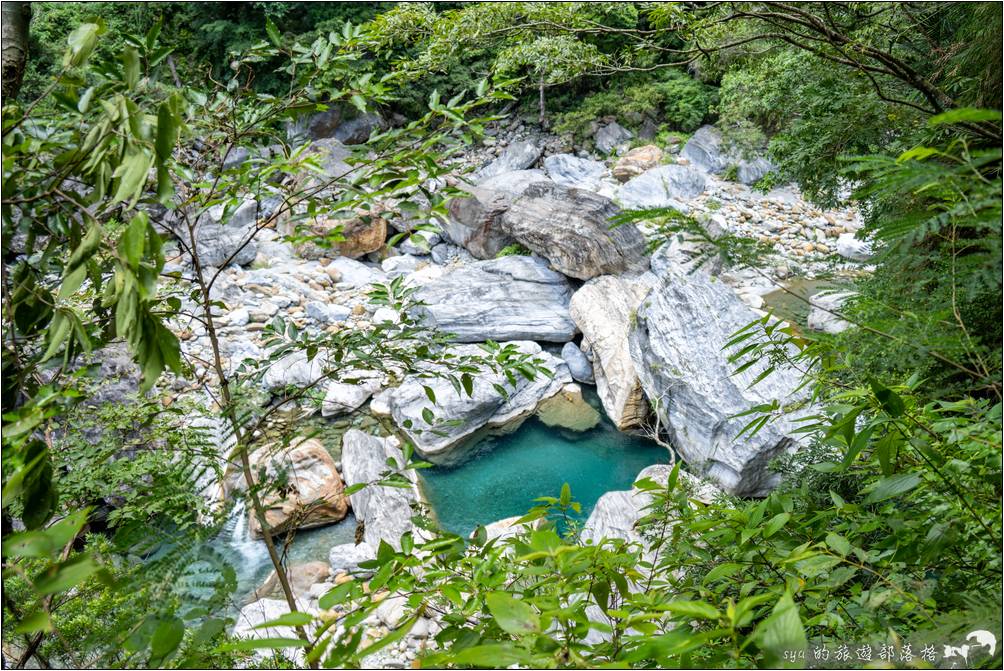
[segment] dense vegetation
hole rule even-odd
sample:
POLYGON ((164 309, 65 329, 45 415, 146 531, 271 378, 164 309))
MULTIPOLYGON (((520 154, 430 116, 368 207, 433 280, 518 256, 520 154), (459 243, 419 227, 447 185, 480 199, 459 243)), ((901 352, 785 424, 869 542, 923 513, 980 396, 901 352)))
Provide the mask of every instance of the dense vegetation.
MULTIPOLYGON (((1001 15, 992 3, 470 3, 94 3, 32 3, 28 57, 20 90, 3 108, 3 657, 17 666, 214 666, 264 663, 248 657, 255 647, 304 648, 309 665, 348 666, 403 637, 423 613, 440 613, 445 626, 424 666, 803 666, 816 660, 786 654, 822 646, 870 645, 875 659, 906 667, 902 647, 961 641, 974 628, 1001 633, 1002 456, 1001 15), (801 370, 820 412, 803 428, 809 447, 777 464, 785 483, 766 498, 700 500, 676 470, 666 486, 641 481, 654 500, 641 527, 645 542, 583 543, 563 514, 578 505, 566 489, 526 514, 547 524, 501 542, 461 538, 431 527, 396 550, 382 544, 370 582, 346 581, 320 600, 348 611, 337 623, 294 612, 282 619, 298 636, 258 644, 229 640, 226 617, 234 572, 210 544, 221 520, 194 490, 205 446, 221 440, 194 420, 204 409, 165 404, 159 393, 176 381, 195 380, 169 324, 188 295, 212 332, 215 268, 163 275, 165 233, 152 222, 167 208, 183 213, 182 246, 197 214, 279 187, 283 201, 264 225, 395 202, 403 213, 422 203, 441 213, 453 189, 430 193, 422 184, 449 172, 444 159, 479 139, 490 116, 505 111, 583 142, 593 120, 610 115, 635 131, 649 125, 658 143, 712 121, 741 146, 768 151, 781 176, 822 204, 856 198, 882 251, 839 315, 856 326, 838 335, 810 335, 764 318, 736 334, 736 369, 754 359, 801 370), (357 149, 349 173, 306 183, 281 176, 319 173, 318 159, 286 139, 285 123, 330 105, 400 120, 357 149), (355 627, 377 608, 380 590, 407 593, 407 616, 399 629, 374 642, 355 627), (126 394, 96 391, 103 364, 118 356, 139 365, 126 394), (264 144, 281 149, 253 164, 227 166, 229 153, 264 144)), ((280 320, 269 325, 274 360, 294 350, 339 352, 333 378, 350 377, 360 363, 447 376, 468 395, 485 369, 530 376, 549 373, 508 347, 468 360, 453 359, 434 346, 446 337, 421 326, 311 336, 280 320)), ((267 417, 254 390, 268 361, 250 370, 225 371, 216 348, 214 398, 247 483, 254 484, 247 457, 267 417)), ((750 240, 706 237, 696 221, 670 210, 625 215, 655 223, 669 235, 696 235, 726 264, 758 268, 750 240)), ((268 533, 260 503, 274 483, 246 488, 277 566, 283 544, 268 533)), ((413 299, 397 282, 377 290, 373 300, 402 309, 413 299)), ((757 432, 780 407, 751 407, 747 432, 757 432)), ((399 485, 411 464, 394 467, 382 485, 399 485)), ((999 666, 999 651, 972 664, 999 666)), ((499 256, 527 252, 510 245, 499 256)))

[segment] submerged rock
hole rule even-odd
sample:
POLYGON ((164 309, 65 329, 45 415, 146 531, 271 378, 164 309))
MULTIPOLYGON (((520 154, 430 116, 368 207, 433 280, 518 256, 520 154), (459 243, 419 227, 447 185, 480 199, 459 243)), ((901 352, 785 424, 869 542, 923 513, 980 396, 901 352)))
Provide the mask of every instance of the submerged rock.
MULTIPOLYGON (((332 458, 322 443, 315 439, 298 439, 287 448, 266 446, 252 453, 250 459, 256 480, 261 469, 272 482, 285 472, 286 484, 280 491, 266 490, 262 498, 266 520, 274 533, 282 533, 291 527, 303 529, 326 525, 339 521, 345 517, 348 511, 348 502, 343 494, 344 485, 332 458)), ((254 535, 261 536, 261 527, 256 516, 251 511, 249 528, 254 535)))
POLYGON ((593 428, 599 424, 601 419, 599 413, 582 397, 582 388, 577 384, 571 383, 565 385, 560 392, 542 401, 538 407, 536 415, 547 426, 569 429, 575 431, 586 431, 593 428))
POLYGON ((851 327, 851 323, 832 313, 838 312, 846 301, 857 294, 853 292, 822 292, 812 296, 810 300, 811 307, 807 317, 807 324, 808 328, 826 333, 835 334, 842 332, 851 327))
POLYGON ((588 279, 602 274, 617 273, 644 266, 644 237, 632 223, 612 228, 610 218, 619 212, 619 208, 607 198, 584 190, 545 183, 535 183, 530 185, 502 216, 500 224, 504 232, 533 251, 549 260, 553 268, 566 275, 580 279, 588 279))
POLYGON ((649 413, 649 407, 644 395, 639 377, 631 357, 628 337, 639 305, 650 289, 654 280, 648 274, 637 278, 604 276, 589 281, 573 295, 570 306, 570 315, 583 334, 583 347, 592 353, 593 369, 599 397, 608 416, 620 430, 640 424, 649 413))
POLYGON ((729 287, 702 273, 667 275, 643 301, 637 312, 637 325, 629 337, 632 358, 647 395, 672 438, 678 453, 698 472, 718 482, 728 492, 742 496, 763 496, 778 483, 778 475, 767 467, 772 459, 798 447, 792 434, 795 409, 807 402, 806 391, 796 391, 802 375, 782 366, 755 386, 749 387, 766 365, 762 361, 736 375, 723 347, 734 333, 759 317, 755 312, 743 303, 729 287), (755 436, 735 437, 750 418, 735 416, 757 405, 776 401, 791 411, 767 423, 755 436))
POLYGON ((369 482, 365 487, 351 494, 349 498, 356 518, 364 524, 364 538, 371 548, 378 547, 381 539, 400 550, 400 536, 414 528, 410 518, 415 514, 414 508, 418 506, 418 498, 415 488, 415 471, 389 467, 386 460, 391 459, 400 467, 404 467, 404 457, 396 437, 382 438, 364 433, 357 429, 349 429, 342 438, 342 470, 347 486, 369 482), (412 485, 407 487, 396 487, 377 484, 388 472, 399 472, 412 485))
POLYGON ((457 268, 439 278, 428 282, 417 291, 415 296, 426 303, 416 311, 426 324, 454 334, 458 342, 502 341, 527 339, 550 342, 566 342, 573 338, 577 330, 568 313, 568 304, 572 291, 566 278, 548 268, 544 260, 523 256, 509 256, 493 260, 474 262, 457 268))
MULTIPOLYGON (((495 429, 514 429, 527 417, 534 413, 542 401, 558 393, 564 385, 571 382, 571 377, 562 361, 542 350, 538 343, 522 341, 514 343, 521 352, 539 359, 555 374, 551 378, 539 373, 532 381, 518 374, 513 385, 501 374, 483 372, 475 376, 472 394, 458 393, 448 379, 411 375, 398 387, 387 392, 386 398, 393 420, 425 459, 438 463, 454 463, 462 460, 465 454, 457 448, 476 432, 495 429), (425 390, 426 386, 432 389, 436 402, 430 401, 425 390), (498 391, 494 385, 500 385, 508 391, 508 398, 498 391), (426 421, 426 410, 434 414, 432 424, 426 421)), ((458 357, 485 357, 485 352, 475 345, 460 345, 452 348, 451 353, 458 357)))

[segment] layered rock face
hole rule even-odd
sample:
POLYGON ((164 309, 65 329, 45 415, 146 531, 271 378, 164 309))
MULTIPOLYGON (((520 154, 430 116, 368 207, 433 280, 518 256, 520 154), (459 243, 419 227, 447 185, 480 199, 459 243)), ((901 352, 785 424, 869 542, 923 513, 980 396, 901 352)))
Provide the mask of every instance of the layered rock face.
MULTIPOLYGON (((413 486, 405 488, 371 484, 349 495, 355 518, 363 523, 366 544, 375 549, 382 540, 400 550, 400 536, 414 528, 411 519, 419 502, 414 485, 416 476, 414 471, 400 472, 413 486)), ((386 460, 393 459, 399 466, 404 467, 404 457, 396 438, 381 438, 364 433, 355 428, 345 433, 342 439, 342 468, 347 487, 362 483, 376 483, 391 469, 386 460)))
POLYGON ((511 193, 483 187, 468 187, 469 196, 455 199, 449 205, 449 216, 442 226, 444 232, 454 243, 463 247, 478 259, 492 259, 502 249, 513 242, 500 228, 499 223, 501 217, 511 205, 514 197, 511 193))
POLYGON ((778 400, 782 408, 793 408, 806 403, 806 391, 796 392, 801 374, 782 366, 751 389, 749 385, 765 369, 763 361, 736 375, 727 360, 730 353, 721 350, 733 333, 759 317, 735 295, 734 291, 700 272, 687 275, 667 274, 638 308, 637 325, 629 337, 632 358, 646 393, 672 437, 679 454, 697 471, 706 475, 732 494, 747 496, 765 495, 778 482, 778 476, 767 468, 771 459, 795 448, 792 419, 812 412, 808 408, 799 413, 792 411, 766 424, 755 436, 735 437, 751 417, 733 417, 756 405, 778 400))
POLYGON ((647 274, 636 278, 608 276, 599 277, 589 281, 573 295, 570 306, 570 315, 583 334, 583 346, 592 353, 593 371, 599 397, 607 414, 617 427, 622 430, 640 424, 649 413, 649 407, 631 356, 628 338, 638 307, 656 279, 647 274))
POLYGON ((449 215, 441 225, 448 238, 468 251, 477 259, 492 259, 505 247, 515 242, 500 227, 501 216, 508 210, 514 200, 522 194, 530 184, 549 181, 541 170, 516 170, 497 174, 484 180, 477 186, 464 187, 470 195, 451 200, 448 211, 449 215))
MULTIPOLYGON (((274 453, 272 446, 263 447, 250 455, 253 472, 257 473, 263 465, 268 478, 275 479, 284 471, 288 483, 284 490, 277 492, 269 491, 263 498, 266 520, 274 533, 282 533, 291 527, 303 529, 326 525, 343 519, 348 511, 348 502, 343 494, 344 485, 331 456, 320 441, 313 439, 295 441, 287 448, 274 453)), ((261 536, 261 528, 253 512, 250 517, 250 529, 254 535, 261 536)))
MULTIPOLYGON (((496 429, 515 429, 522 420, 534 413, 541 402, 559 393, 565 385, 572 381, 566 365, 562 360, 543 351, 536 342, 514 342, 521 352, 540 359, 545 367, 554 372, 552 378, 539 373, 532 381, 518 375, 514 386, 504 376, 492 373, 479 373, 470 396, 465 393, 458 394, 449 380, 432 377, 410 376, 398 387, 382 395, 397 426, 414 444, 423 457, 435 463, 455 463, 467 456, 463 450, 456 449, 470 437, 482 431, 496 429), (432 404, 423 387, 431 387, 437 402, 432 404), (426 408, 435 415, 431 424, 424 418, 426 408), (509 396, 504 396, 494 388, 496 384, 505 388, 509 396)), ((451 351, 459 357, 479 357, 485 354, 477 345, 459 345, 451 351)))
POLYGON ((574 337, 577 330, 568 313, 568 305, 572 290, 566 278, 548 268, 544 260, 523 256, 510 256, 492 260, 470 263, 427 283, 416 292, 416 297, 426 304, 419 309, 420 317, 428 324, 455 335, 458 342, 483 342, 487 340, 503 341, 528 339, 547 342, 566 342, 574 337))
POLYGON ((545 183, 532 183, 502 216, 500 222, 502 230, 512 238, 549 260, 553 268, 568 276, 583 280, 605 274, 623 272, 644 267, 644 238, 632 223, 611 229, 610 218, 619 212, 619 208, 607 198, 584 190, 545 183))

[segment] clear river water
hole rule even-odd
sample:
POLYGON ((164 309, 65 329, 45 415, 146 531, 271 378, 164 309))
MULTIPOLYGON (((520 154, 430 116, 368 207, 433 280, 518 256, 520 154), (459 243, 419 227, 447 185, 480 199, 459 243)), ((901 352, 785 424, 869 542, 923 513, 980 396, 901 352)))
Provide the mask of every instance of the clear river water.
POLYGON ((640 470, 650 465, 669 462, 667 450, 653 442, 618 431, 606 417, 593 390, 587 388, 583 394, 589 403, 600 410, 601 421, 595 428, 581 432, 547 426, 535 417, 528 419, 514 433, 482 439, 473 458, 454 468, 437 467, 424 470, 425 492, 441 526, 446 530, 463 535, 469 534, 479 525, 522 514, 535 504, 534 499, 541 496, 558 496, 564 482, 569 484, 573 498, 581 504, 581 520, 586 518, 601 495, 608 491, 630 489, 640 470))
MULTIPOLYGON (((580 522, 585 520, 601 495, 608 491, 629 489, 640 471, 649 465, 669 462, 667 450, 651 441, 618 431, 603 412, 594 390, 586 387, 582 396, 599 411, 600 422, 590 430, 578 431, 548 426, 536 417, 530 418, 511 434, 483 438, 471 448, 473 457, 454 468, 437 467, 421 470, 425 493, 441 526, 457 534, 468 535, 478 526, 525 513, 539 496, 558 496, 564 482, 569 484, 573 498, 581 504, 580 522)), ((247 527, 247 513, 242 503, 232 511, 218 542, 232 559, 238 580, 236 599, 239 603, 268 576, 272 569, 263 541, 251 537, 247 527)), ((334 525, 299 532, 290 547, 287 558, 290 564, 312 561, 327 561, 329 547, 354 541, 356 523, 351 513, 348 518, 334 525)))

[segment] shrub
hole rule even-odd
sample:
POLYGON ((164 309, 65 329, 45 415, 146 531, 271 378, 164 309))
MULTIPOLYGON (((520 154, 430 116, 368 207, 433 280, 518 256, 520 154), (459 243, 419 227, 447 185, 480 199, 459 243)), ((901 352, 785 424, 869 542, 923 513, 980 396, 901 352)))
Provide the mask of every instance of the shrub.
POLYGON ((664 131, 679 131, 692 132, 700 126, 708 115, 715 98, 713 89, 678 70, 664 70, 657 79, 637 77, 625 77, 607 90, 589 94, 570 109, 556 115, 555 131, 559 133, 570 133, 578 140, 584 140, 591 122, 605 116, 616 116, 619 122, 636 131, 645 117, 665 125, 664 131))

